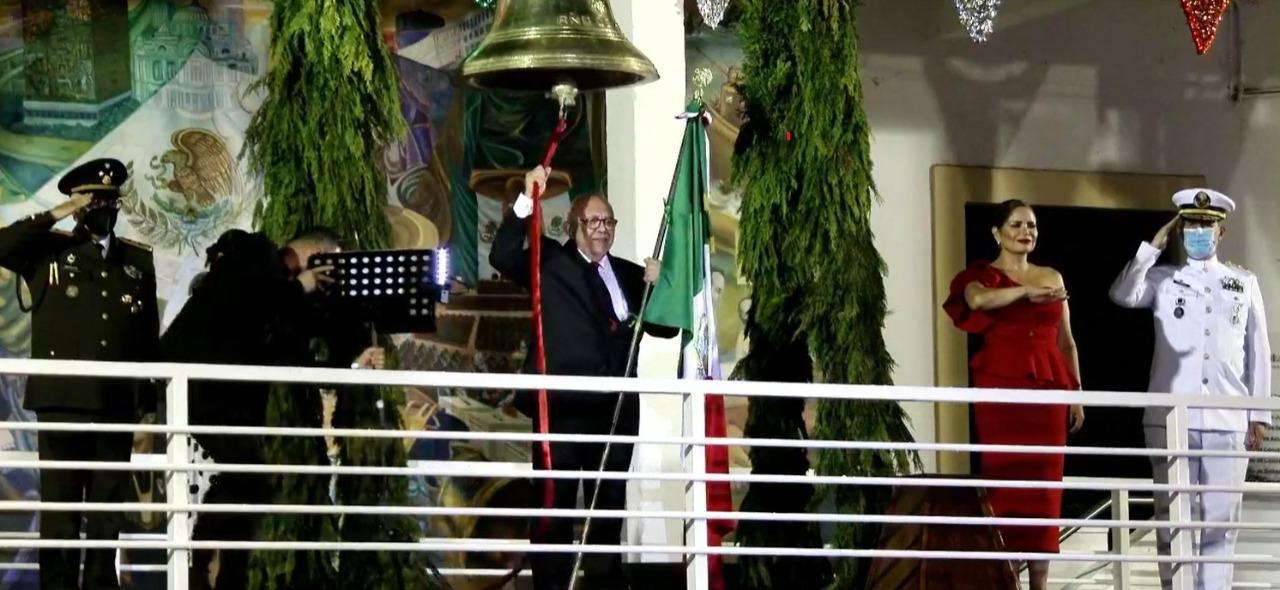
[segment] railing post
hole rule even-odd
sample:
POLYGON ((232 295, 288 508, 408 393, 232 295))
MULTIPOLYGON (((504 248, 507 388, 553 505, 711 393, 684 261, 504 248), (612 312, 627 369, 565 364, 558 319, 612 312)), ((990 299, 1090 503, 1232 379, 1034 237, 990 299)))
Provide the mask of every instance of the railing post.
MULTIPOLYGON (((179 374, 170 381, 166 403, 166 422, 169 426, 177 428, 188 426, 188 377, 179 374)), ((191 560, 190 551, 184 548, 170 549, 168 555, 167 574, 169 590, 188 590, 191 560)), ((167 473, 166 498, 169 503, 185 503, 189 495, 190 476, 188 471, 180 470, 167 473)), ((169 466, 190 464, 189 434, 183 433, 171 433, 168 437, 166 453, 169 466)), ((167 541, 174 544, 184 544, 191 541, 190 514, 185 512, 170 513, 167 531, 167 541)))
MULTIPOLYGON (((687 589, 692 590, 707 590, 709 586, 709 556, 704 552, 708 545, 709 523, 705 516, 707 505, 707 486, 705 481, 695 480, 686 485, 686 505, 689 510, 704 516, 687 523, 685 545, 693 551, 687 566, 687 589)), ((688 417, 684 428, 685 436, 696 438, 706 437, 705 399, 705 381, 695 381, 690 383, 692 391, 684 396, 686 408, 684 415, 688 417)), ((684 462, 686 473, 706 475, 706 446, 689 444, 684 446, 684 462)))
MULTIPOLYGON (((1111 519, 1116 520, 1126 520, 1130 519, 1129 500, 1129 491, 1125 489, 1114 489, 1111 493, 1111 519)), ((1124 556, 1130 554, 1130 533, 1127 526, 1113 526, 1110 531, 1112 541, 1113 555, 1124 556)), ((1113 586, 1115 590, 1128 590, 1130 579, 1130 563, 1123 561, 1115 561, 1113 565, 1113 586)))
MULTIPOLYGON (((1186 405, 1178 405, 1170 409, 1166 416, 1166 450, 1184 452, 1189 449, 1188 424, 1188 411, 1186 405)), ((1180 560, 1194 556, 1194 529, 1171 527, 1170 554, 1180 560)), ((1168 512, 1170 520, 1177 522, 1191 522, 1191 512, 1192 492, 1171 492, 1168 512)), ((1171 486, 1190 486, 1190 459, 1185 456, 1170 457, 1167 481, 1171 486)), ((1193 590, 1195 564, 1180 561, 1172 565, 1172 589, 1177 590, 1193 590)))

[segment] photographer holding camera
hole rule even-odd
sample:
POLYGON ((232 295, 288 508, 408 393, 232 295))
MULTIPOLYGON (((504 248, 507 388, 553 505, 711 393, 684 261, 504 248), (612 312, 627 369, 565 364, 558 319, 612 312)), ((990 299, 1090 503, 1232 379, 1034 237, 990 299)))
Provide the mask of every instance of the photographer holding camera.
MULTIPOLYGON (((332 280, 329 266, 306 267, 312 255, 339 252, 339 237, 330 230, 319 228, 300 233, 281 249, 264 234, 234 229, 226 232, 206 250, 208 270, 161 339, 164 358, 172 362, 240 365, 315 366, 381 369, 385 364, 385 350, 368 344, 367 334, 325 314, 318 297, 332 280), (328 358, 318 359, 313 342, 323 341, 328 358)), ((207 381, 190 384, 190 416, 192 424, 220 426, 268 426, 268 400, 273 390, 282 389, 297 398, 296 404, 310 419, 306 424, 269 424, 273 426, 320 427, 321 403, 318 388, 303 384, 277 386, 267 382, 207 381)), ((198 550, 194 552, 189 584, 193 588, 247 588, 250 563, 248 550, 198 550)), ((271 474, 225 472, 214 475, 203 501, 209 504, 270 504, 276 497, 271 474)), ((202 434, 195 437, 208 456, 217 464, 267 464, 266 437, 238 435, 202 434)), ((255 513, 207 513, 200 514, 193 532, 194 540, 248 541, 256 538, 264 515, 255 513)), ((326 456, 322 438, 302 439, 314 444, 312 459, 326 456)))

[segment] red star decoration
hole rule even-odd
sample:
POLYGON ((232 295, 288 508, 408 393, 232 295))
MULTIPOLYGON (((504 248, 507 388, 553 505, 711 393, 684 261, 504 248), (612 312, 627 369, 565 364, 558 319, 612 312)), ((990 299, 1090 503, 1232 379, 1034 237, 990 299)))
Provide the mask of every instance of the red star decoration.
POLYGON ((1232 0, 1180 0, 1198 53, 1204 55, 1213 43, 1222 17, 1230 6, 1232 0))

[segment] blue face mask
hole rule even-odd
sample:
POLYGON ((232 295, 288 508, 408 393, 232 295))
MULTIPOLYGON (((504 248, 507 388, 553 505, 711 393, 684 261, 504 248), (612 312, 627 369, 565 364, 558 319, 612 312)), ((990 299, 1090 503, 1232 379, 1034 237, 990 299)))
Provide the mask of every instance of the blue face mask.
POLYGON ((1217 227, 1184 227, 1182 231, 1184 248, 1188 257, 1194 260, 1204 260, 1210 258, 1216 250, 1217 232, 1217 227))

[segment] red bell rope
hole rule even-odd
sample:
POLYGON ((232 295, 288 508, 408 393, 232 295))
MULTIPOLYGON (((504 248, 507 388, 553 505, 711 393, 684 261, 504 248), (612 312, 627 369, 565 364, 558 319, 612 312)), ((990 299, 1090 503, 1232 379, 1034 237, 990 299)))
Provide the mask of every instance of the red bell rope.
MULTIPOLYGON (((544 186, 534 185, 531 197, 533 204, 532 214, 530 218, 529 234, 531 265, 530 274, 530 288, 532 296, 532 313, 534 325, 534 352, 538 373, 545 375, 547 371, 543 329, 541 278, 540 266, 542 250, 542 210, 540 202, 544 186)), ((568 126, 565 114, 562 109, 557 125, 551 136, 541 165, 544 169, 548 169, 561 141, 565 136, 568 126)), ((548 391, 541 388, 538 392, 538 432, 543 435, 549 434, 549 416, 548 391)), ((553 507, 554 497, 554 479, 544 478, 543 505, 547 509, 553 507)), ((547 470, 552 470, 550 442, 544 438, 540 444, 542 459, 542 466, 547 470)), ((549 521, 546 516, 540 522, 540 528, 544 531, 549 521)), ((548 175, 547 182, 551 181, 548 175)))

